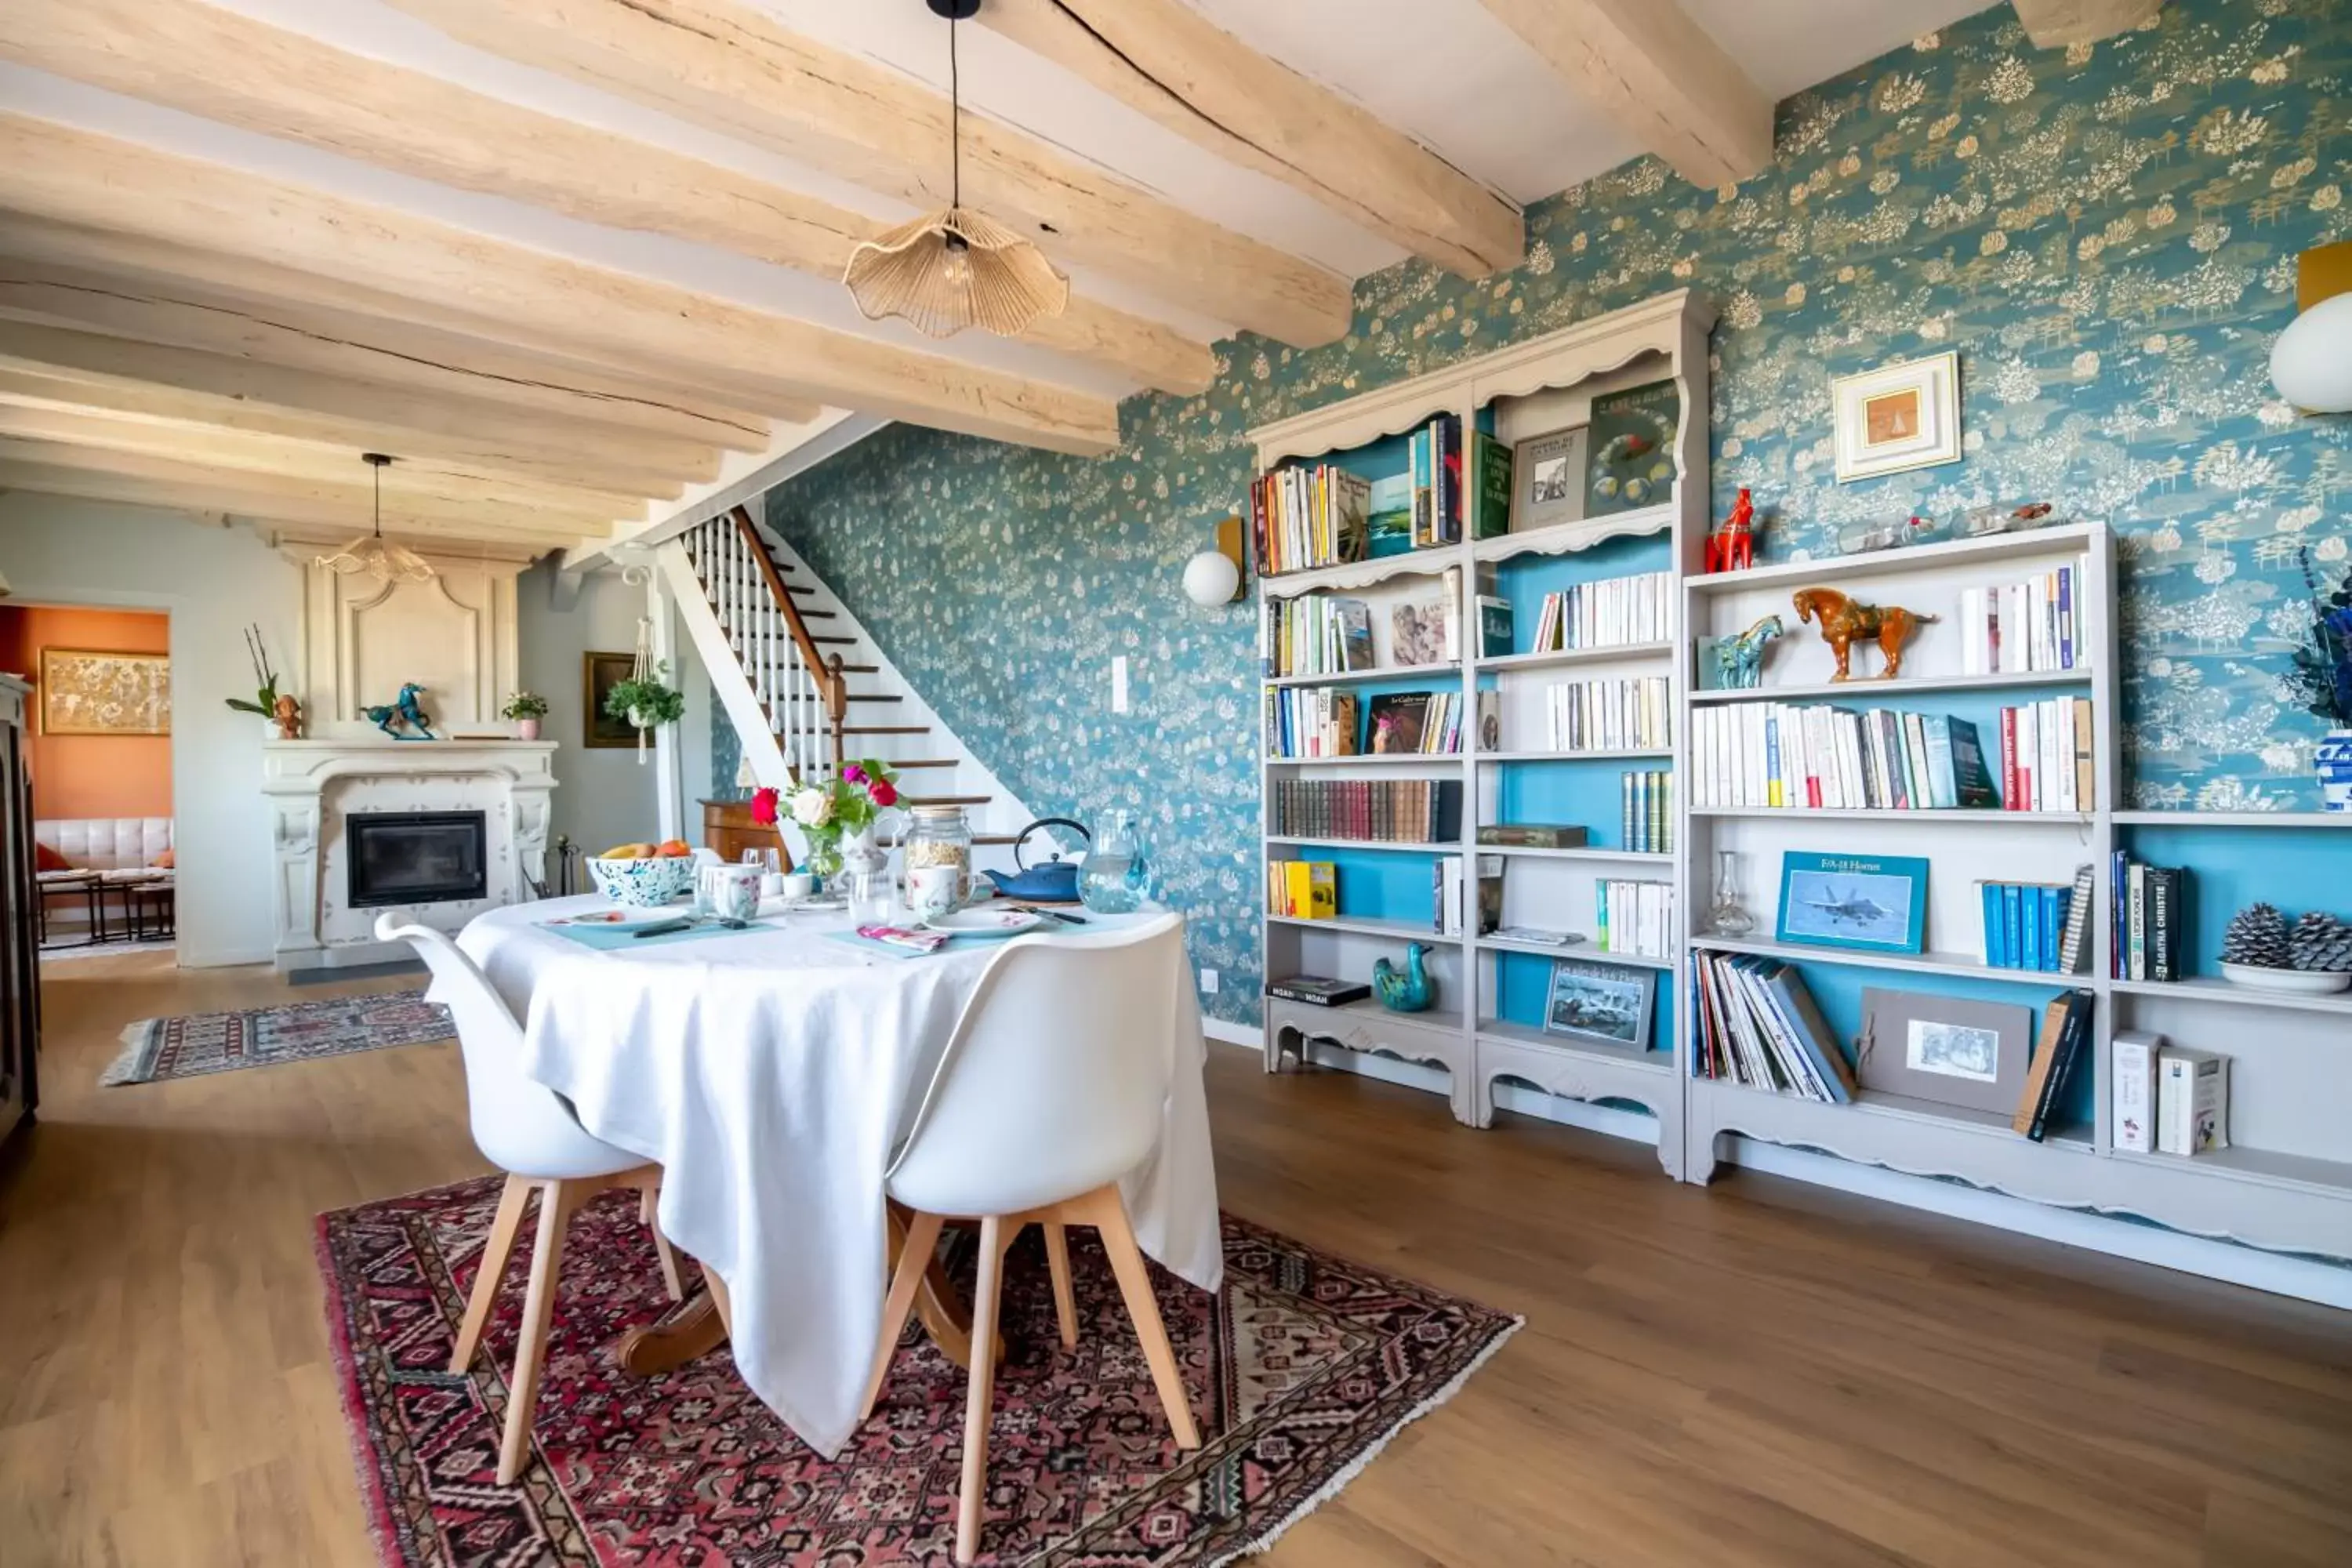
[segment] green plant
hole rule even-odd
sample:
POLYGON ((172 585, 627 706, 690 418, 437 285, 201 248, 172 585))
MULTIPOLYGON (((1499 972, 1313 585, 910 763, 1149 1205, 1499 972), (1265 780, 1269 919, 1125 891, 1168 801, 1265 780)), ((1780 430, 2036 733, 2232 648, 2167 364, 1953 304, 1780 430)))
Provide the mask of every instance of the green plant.
POLYGON ((258 685, 256 699, 250 701, 238 698, 225 699, 226 705, 235 710, 273 718, 278 696, 276 673, 270 668, 259 628, 257 623, 246 629, 245 636, 249 656, 258 685))
POLYGON ((684 714, 685 700, 681 692, 666 685, 662 679, 667 669, 666 661, 655 664, 651 675, 642 679, 632 678, 616 682, 608 691, 604 709, 607 715, 646 729, 678 721, 684 714))
POLYGON ((542 718, 549 712, 549 703, 543 697, 527 690, 519 690, 509 697, 500 711, 500 716, 510 721, 516 721, 542 718))
POLYGON ((2288 679, 2310 713, 2337 727, 2352 726, 2352 571, 2347 573, 2341 585, 2331 591, 2316 574, 2307 548, 2298 553, 2310 598, 2312 617, 2306 641, 2294 650, 2288 679))

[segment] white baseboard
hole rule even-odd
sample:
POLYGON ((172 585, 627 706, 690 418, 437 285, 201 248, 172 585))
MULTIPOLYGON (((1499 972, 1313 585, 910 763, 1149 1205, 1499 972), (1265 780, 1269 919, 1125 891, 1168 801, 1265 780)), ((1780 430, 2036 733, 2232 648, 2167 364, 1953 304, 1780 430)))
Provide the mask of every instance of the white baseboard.
POLYGON ((1211 1039, 1256 1051, 1263 1051, 1263 1031, 1261 1027, 1207 1016, 1202 1022, 1203 1032, 1211 1039))

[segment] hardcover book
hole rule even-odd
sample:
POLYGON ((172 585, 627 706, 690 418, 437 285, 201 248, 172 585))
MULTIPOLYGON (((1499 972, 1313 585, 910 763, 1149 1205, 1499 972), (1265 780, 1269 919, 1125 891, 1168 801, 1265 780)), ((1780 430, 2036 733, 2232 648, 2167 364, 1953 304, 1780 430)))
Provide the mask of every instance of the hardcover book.
POLYGON ((1485 431, 1475 431, 1472 437, 1470 458, 1473 471, 1469 487, 1476 509, 1475 537, 1484 539, 1507 533, 1510 522, 1513 478, 1513 448, 1485 431))
POLYGON ((1374 754, 1414 753, 1421 751, 1432 696, 1428 692, 1380 693, 1369 699, 1370 752, 1374 754))
POLYGON ((1680 418, 1679 396, 1674 381, 1666 380, 1594 397, 1591 405, 1585 515, 1589 518, 1658 504, 1671 497, 1675 475, 1674 444, 1680 418))
POLYGON ((1528 847, 1561 848, 1584 847, 1589 830, 1580 825, 1520 824, 1490 824, 1478 828, 1478 842, 1484 845, 1528 847))
POLYGON ((1272 997, 1319 1006, 1336 1007, 1368 998, 1370 994, 1368 984, 1321 976, 1296 975, 1268 982, 1265 987, 1266 994, 1272 997))

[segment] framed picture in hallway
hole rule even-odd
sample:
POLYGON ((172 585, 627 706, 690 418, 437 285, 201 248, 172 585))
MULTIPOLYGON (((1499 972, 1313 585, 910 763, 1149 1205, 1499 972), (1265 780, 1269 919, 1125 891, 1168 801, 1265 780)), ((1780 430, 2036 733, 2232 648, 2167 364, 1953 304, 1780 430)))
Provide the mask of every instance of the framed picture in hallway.
POLYGON ((40 706, 42 732, 50 735, 97 736, 170 736, 172 711, 170 664, 168 655, 43 647, 40 656, 40 706))
POLYGON ((636 733, 625 720, 608 716, 604 710, 606 697, 614 686, 630 677, 635 663, 635 653, 589 651, 583 654, 583 746, 590 748, 633 748, 636 743, 636 733))

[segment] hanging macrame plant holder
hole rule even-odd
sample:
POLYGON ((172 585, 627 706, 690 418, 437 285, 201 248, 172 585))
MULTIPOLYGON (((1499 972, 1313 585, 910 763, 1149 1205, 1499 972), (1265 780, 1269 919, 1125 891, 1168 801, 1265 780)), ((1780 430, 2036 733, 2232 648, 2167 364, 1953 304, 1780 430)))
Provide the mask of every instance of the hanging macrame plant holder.
MULTIPOLYGON (((651 648, 652 623, 649 617, 640 616, 637 623, 631 681, 641 684, 653 679, 651 648)), ((648 739, 652 726, 650 718, 642 707, 632 707, 628 712, 629 721, 635 731, 638 765, 645 766, 648 759, 648 739)))

